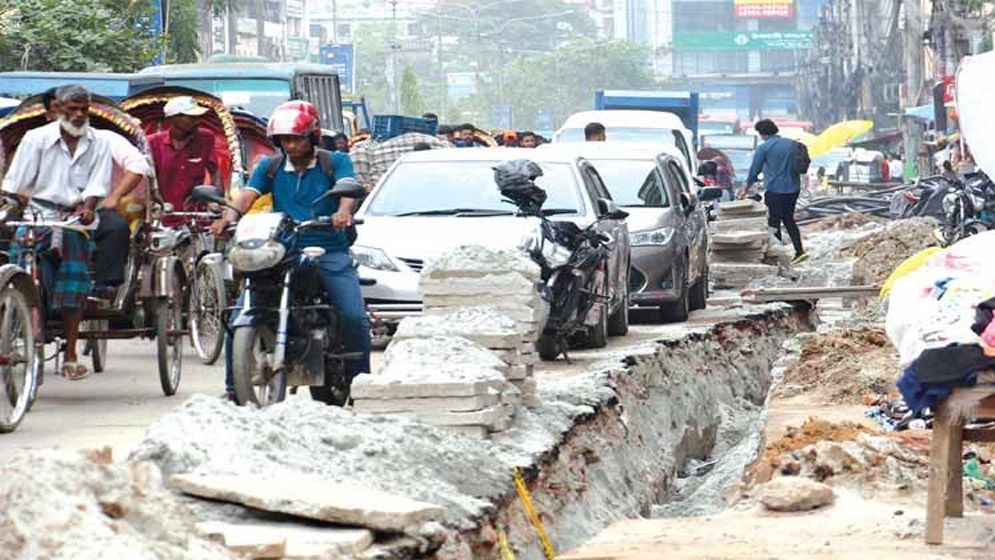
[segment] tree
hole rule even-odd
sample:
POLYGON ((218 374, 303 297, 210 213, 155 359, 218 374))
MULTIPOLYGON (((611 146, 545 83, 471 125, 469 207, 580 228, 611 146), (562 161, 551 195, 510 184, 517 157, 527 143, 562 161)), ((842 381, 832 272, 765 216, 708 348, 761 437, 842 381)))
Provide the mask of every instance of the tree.
POLYGON ((425 111, 425 104, 420 89, 419 81, 413 66, 408 63, 404 69, 400 84, 400 98, 402 113, 406 115, 422 115, 425 111))
POLYGON ((389 26, 380 24, 362 24, 354 31, 354 38, 356 62, 356 84, 357 92, 365 97, 375 112, 384 110, 387 106, 388 95, 385 68, 386 53, 389 42, 390 30, 389 26))
POLYGON ((0 70, 77 71, 104 71, 131 72, 145 66, 154 59, 161 44, 159 39, 151 34, 152 7, 150 2, 123 0, 4 0, 2 19, 3 31, 0 36, 0 70))
POLYGON ((170 0, 169 7, 167 46, 167 63, 187 63, 196 62, 201 51, 200 45, 198 41, 198 28, 199 20, 197 7, 194 0, 170 0))
POLYGON ((649 51, 645 46, 622 41, 584 39, 564 44, 551 53, 523 56, 515 59, 500 80, 491 80, 492 101, 496 104, 511 104, 517 127, 541 128, 541 115, 555 121, 560 121, 571 113, 592 108, 595 91, 599 89, 636 89, 650 87, 654 85, 649 58, 649 51))

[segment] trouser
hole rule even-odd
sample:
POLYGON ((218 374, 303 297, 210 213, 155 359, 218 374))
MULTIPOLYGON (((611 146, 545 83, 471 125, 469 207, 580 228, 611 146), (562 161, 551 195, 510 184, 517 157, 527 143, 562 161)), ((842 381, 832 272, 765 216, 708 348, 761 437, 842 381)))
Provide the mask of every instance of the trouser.
POLYGON ((781 223, 787 231, 795 250, 796 257, 804 253, 800 232, 794 218, 795 208, 799 194, 798 192, 790 193, 777 193, 767 191, 765 195, 765 202, 768 209, 768 224, 779 241, 781 237, 781 223))
POLYGON ((121 214, 114 210, 103 208, 98 210, 99 222, 94 234, 97 251, 94 272, 96 286, 107 287, 113 287, 121 285, 124 281, 125 267, 130 247, 130 229, 126 220, 121 214))
MULTIPOLYGON (((350 255, 346 251, 325 254, 317 260, 319 277, 332 305, 338 312, 346 353, 362 353, 362 358, 357 360, 347 360, 347 369, 354 376, 371 371, 370 360, 371 343, 369 322, 366 313, 358 277, 350 255)), ((225 381, 227 390, 233 391, 232 357, 233 353, 232 348, 233 329, 229 328, 226 335, 225 358, 225 381)), ((244 291, 240 296, 229 322, 232 325, 237 318, 244 301, 244 291)))

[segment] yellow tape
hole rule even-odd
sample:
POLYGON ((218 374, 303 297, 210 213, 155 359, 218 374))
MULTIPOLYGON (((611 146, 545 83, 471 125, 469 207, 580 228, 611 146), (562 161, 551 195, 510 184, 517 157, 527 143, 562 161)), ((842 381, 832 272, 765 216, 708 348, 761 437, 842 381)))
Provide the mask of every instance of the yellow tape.
POLYGON ((545 531, 541 521, 536 511, 524 480, 517 466, 513 471, 516 490, 525 510, 527 517, 535 530, 547 560, 554 560, 556 553, 545 531))
POLYGON ((506 535, 501 528, 497 529, 498 542, 498 546, 501 560, 515 560, 515 556, 508 543, 506 535))

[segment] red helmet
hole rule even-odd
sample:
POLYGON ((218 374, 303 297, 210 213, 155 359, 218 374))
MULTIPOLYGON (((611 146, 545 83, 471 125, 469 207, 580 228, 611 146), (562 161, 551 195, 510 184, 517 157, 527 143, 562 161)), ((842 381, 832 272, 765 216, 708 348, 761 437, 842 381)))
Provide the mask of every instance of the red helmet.
POLYGON ((272 137, 283 135, 289 135, 311 137, 316 137, 320 135, 319 115, 315 106, 309 102, 296 100, 282 103, 273 112, 269 119, 267 127, 267 136, 272 137))

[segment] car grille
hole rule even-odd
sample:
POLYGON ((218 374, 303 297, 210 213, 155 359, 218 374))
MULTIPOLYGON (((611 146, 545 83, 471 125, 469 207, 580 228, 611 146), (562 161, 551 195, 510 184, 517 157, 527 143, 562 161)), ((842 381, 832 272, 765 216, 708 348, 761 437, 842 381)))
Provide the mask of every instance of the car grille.
POLYGON ((412 270, 419 273, 421 272, 424 266, 424 262, 422 259, 404 258, 399 258, 402 262, 412 270))
POLYGON ((629 274, 629 293, 640 293, 646 286, 647 280, 644 274, 634 267, 630 267, 629 274))

